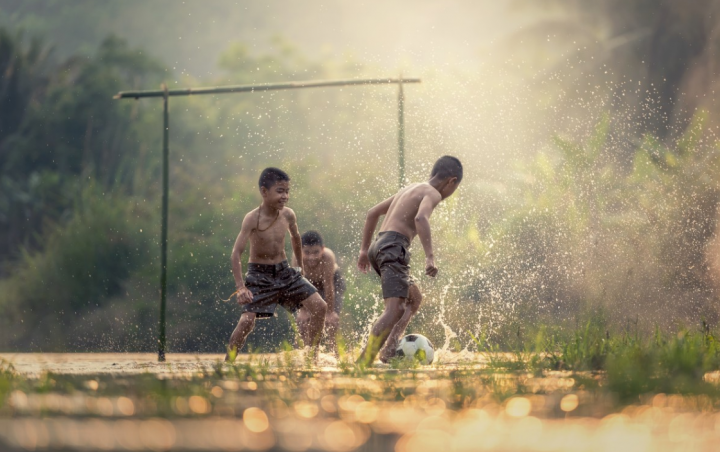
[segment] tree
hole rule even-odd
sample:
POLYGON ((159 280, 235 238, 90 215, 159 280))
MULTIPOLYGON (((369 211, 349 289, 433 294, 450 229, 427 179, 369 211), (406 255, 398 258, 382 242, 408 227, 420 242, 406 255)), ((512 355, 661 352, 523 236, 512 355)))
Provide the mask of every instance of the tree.
POLYGON ((124 87, 143 86, 158 81, 164 72, 162 66, 138 50, 130 49, 124 41, 110 36, 101 44, 95 57, 90 59, 74 57, 53 66, 48 58, 49 48, 36 39, 26 46, 20 35, 14 38, 6 31, 0 29, 0 92, 2 103, 0 110, 0 198, 0 233, 5 239, 0 245, 0 256, 14 255, 22 247, 38 247, 37 234, 47 222, 55 222, 68 213, 84 179, 95 178, 105 187, 117 185, 131 187, 135 171, 124 164, 137 156, 141 146, 137 137, 142 124, 137 126, 138 106, 113 102, 110 94, 124 87))

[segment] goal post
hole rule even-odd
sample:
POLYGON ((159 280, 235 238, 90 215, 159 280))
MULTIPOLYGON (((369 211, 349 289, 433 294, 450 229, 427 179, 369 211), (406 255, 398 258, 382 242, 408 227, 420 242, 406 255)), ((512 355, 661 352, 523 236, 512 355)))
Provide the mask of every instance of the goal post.
POLYGON ((169 180, 169 98, 175 96, 185 96, 215 94, 249 93, 280 90, 352 86, 389 85, 398 85, 397 107, 398 111, 398 184, 401 188, 405 183, 404 120, 404 103, 405 99, 403 85, 422 82, 417 78, 400 78, 351 79, 345 80, 318 80, 287 82, 274 84, 236 85, 213 87, 170 89, 163 83, 160 90, 122 91, 113 96, 114 99, 130 99, 153 98, 158 97, 163 99, 162 195, 161 222, 161 255, 160 300, 158 343, 158 361, 165 361, 166 341, 167 255, 168 232, 169 180))

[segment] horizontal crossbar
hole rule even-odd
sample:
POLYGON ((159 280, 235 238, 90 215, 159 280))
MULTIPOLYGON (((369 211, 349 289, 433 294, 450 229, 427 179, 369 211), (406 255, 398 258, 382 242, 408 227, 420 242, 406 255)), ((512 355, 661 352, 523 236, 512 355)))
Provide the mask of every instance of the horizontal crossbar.
MULTIPOLYGON (((214 87, 188 88, 180 89, 171 89, 167 91, 167 96, 183 96, 209 94, 216 94, 246 92, 254 92, 306 88, 334 87, 339 86, 372 85, 420 83, 422 80, 415 78, 403 78, 401 79, 373 79, 314 81, 307 81, 289 82, 277 84, 241 85, 214 87)), ((116 99, 131 98, 135 99, 151 97, 165 97, 165 90, 146 90, 144 91, 121 91, 112 98, 116 99)))

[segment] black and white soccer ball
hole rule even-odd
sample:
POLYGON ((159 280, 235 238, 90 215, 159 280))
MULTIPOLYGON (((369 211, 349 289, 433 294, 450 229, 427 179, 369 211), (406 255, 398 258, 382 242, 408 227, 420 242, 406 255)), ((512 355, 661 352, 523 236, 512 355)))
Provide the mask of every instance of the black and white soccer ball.
POLYGON ((432 364, 434 357, 434 347, 430 340, 421 334, 409 334, 402 338, 396 349, 396 357, 400 358, 404 358, 408 360, 417 360, 420 364, 427 365, 432 364))

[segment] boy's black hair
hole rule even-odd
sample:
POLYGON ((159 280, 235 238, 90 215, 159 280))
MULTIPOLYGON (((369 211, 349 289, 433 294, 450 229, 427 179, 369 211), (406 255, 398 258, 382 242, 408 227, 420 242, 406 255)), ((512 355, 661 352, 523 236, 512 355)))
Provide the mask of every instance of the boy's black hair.
POLYGON ((431 177, 437 176, 442 179, 446 179, 452 177, 457 177, 458 184, 462 180, 463 174, 463 168, 460 160, 455 157, 445 155, 439 158, 434 165, 431 173, 431 177))
POLYGON ((274 167, 269 167, 263 170, 259 178, 259 188, 266 187, 264 188, 269 189, 278 182, 285 181, 290 182, 290 176, 282 170, 274 167))
POLYGON ((311 230, 305 233, 301 236, 301 240, 302 246, 313 246, 318 245, 322 247, 323 245, 323 241, 321 235, 317 231, 311 230))

